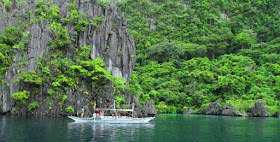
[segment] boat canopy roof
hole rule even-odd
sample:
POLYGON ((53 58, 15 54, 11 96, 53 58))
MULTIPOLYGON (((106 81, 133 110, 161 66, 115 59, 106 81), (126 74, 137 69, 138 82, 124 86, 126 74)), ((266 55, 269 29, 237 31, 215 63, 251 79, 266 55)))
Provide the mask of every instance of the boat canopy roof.
MULTIPOLYGON (((132 103, 132 109, 116 109, 115 99, 114 101, 113 108, 110 108, 111 106, 107 109, 100 108, 100 110, 104 110, 113 111, 121 111, 132 112, 132 117, 134 117, 134 112, 133 114, 134 110, 134 103, 132 103)), ((95 111, 95 105, 94 107, 94 113, 95 111)))
POLYGON ((133 109, 100 109, 102 110, 115 111, 129 111, 133 112, 133 109))

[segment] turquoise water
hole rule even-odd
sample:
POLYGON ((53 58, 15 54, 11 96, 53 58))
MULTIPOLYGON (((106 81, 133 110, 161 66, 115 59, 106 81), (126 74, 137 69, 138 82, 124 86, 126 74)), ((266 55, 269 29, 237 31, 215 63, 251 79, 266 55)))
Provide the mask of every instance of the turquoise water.
POLYGON ((20 142, 24 141, 29 142, 53 142, 57 141, 66 142, 86 142, 105 141, 121 142, 125 141, 146 142, 152 141, 159 142, 193 142, 191 141, 200 142, 235 142, 239 141, 250 142, 248 141, 256 142, 261 141, 265 142, 272 141, 280 141, 280 118, 253 118, 233 117, 217 116, 195 115, 173 114, 162 114, 157 115, 156 119, 149 124, 98 124, 76 123, 66 117, 36 116, 16 116, 0 115, 0 142, 20 142))

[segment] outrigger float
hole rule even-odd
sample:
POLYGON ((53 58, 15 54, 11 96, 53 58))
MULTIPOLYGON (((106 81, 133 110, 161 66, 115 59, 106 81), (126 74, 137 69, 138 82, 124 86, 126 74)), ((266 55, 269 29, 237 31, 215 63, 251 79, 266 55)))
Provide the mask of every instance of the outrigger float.
POLYGON ((110 116, 96 117, 95 113, 93 116, 94 117, 87 118, 83 117, 69 116, 68 117, 76 122, 89 123, 102 123, 119 124, 129 124, 129 123, 133 124, 137 124, 148 123, 156 117, 135 118, 134 117, 134 105, 132 105, 132 109, 116 109, 115 106, 115 100, 114 103, 114 108, 112 109, 102 109, 100 110, 111 111, 117 112, 116 111, 128 112, 132 112, 132 117, 122 116, 110 116))

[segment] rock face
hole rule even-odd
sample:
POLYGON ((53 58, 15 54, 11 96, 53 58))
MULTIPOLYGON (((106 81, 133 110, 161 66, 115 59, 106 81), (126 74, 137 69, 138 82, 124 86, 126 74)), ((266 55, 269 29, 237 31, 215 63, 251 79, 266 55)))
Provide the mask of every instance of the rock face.
POLYGON ((128 31, 128 27, 127 23, 122 15, 120 11, 117 10, 116 5, 111 5, 107 8, 103 8, 97 5, 96 6, 96 2, 88 0, 79 1, 79 11, 86 14, 87 17, 102 16, 106 17, 105 23, 101 24, 99 28, 96 30, 89 28, 83 32, 81 32, 78 41, 78 46, 82 47, 84 46, 91 45, 92 48, 90 57, 93 59, 97 57, 104 57, 104 61, 109 71, 111 71, 114 76, 118 77, 122 77, 126 82, 131 77, 136 57, 135 53, 135 49, 133 46, 134 42, 131 37, 128 31))
POLYGON ((252 115, 252 116, 261 117, 267 117, 268 115, 268 108, 264 106, 264 104, 263 100, 260 100, 256 101, 254 105, 256 105, 250 110, 252 115))
MULTIPOLYGON (((75 43, 71 43, 71 47, 65 50, 69 57, 73 56, 73 47, 91 46, 91 53, 89 56, 93 59, 99 57, 103 59, 108 70, 111 71, 113 76, 121 77, 127 82, 131 76, 136 57, 135 53, 134 42, 130 36, 127 24, 124 17, 114 4, 102 6, 95 0, 44 0, 52 4, 56 4, 59 8, 59 18, 61 19, 70 17, 70 11, 67 5, 71 2, 75 2, 77 5, 77 11, 83 13, 87 19, 94 19, 94 17, 102 17, 105 19, 101 23, 98 28, 94 28, 90 24, 86 26, 84 31, 80 31, 76 34, 74 27, 74 23, 67 23, 66 27, 69 34, 69 38, 77 42, 75 43)), ((27 51, 27 56, 19 51, 15 57, 14 62, 6 72, 6 79, 4 84, 0 86, 0 113, 12 112, 11 113, 23 114, 27 112, 27 108, 14 109, 15 104, 12 98, 12 94, 23 88, 28 90, 28 85, 18 82, 14 82, 20 71, 16 66, 16 62, 20 59, 26 59, 27 64, 23 69, 24 71, 35 70, 37 66, 36 61, 43 57, 45 53, 50 51, 50 44, 49 39, 52 35, 50 30, 48 21, 39 20, 38 23, 30 24, 25 30, 25 32, 29 32, 29 41, 25 48, 27 51)), ((38 0, 32 1, 26 1, 20 0, 21 4, 19 5, 16 0, 12 0, 12 6, 7 8, 1 2, 0 7, 0 34, 3 34, 5 28, 9 28, 11 26, 20 26, 16 21, 20 20, 23 22, 29 22, 32 17, 25 18, 29 11, 35 11, 38 0)), ((40 86, 37 93, 42 95, 35 98, 30 98, 29 103, 33 101, 39 101, 39 108, 35 109, 32 113, 37 114, 65 114, 64 109, 58 107, 58 104, 53 103, 52 109, 49 109, 48 98, 42 94, 46 94, 47 86, 40 86)), ((91 109, 90 103, 86 101, 85 95, 81 92, 78 91, 68 90, 66 94, 68 96, 64 106, 70 105, 74 107, 75 110, 78 110, 84 106, 86 106, 91 109)), ((113 99, 109 94, 111 90, 108 90, 103 97, 102 104, 97 104, 100 106, 106 104, 110 104, 113 99)))
POLYGON ((144 105, 143 107, 148 116, 153 116, 157 114, 157 112, 153 103, 153 100, 148 100, 144 105))
POLYGON ((217 101, 212 103, 210 105, 204 109, 204 114, 209 115, 220 115, 222 112, 223 108, 220 103, 221 102, 217 101))

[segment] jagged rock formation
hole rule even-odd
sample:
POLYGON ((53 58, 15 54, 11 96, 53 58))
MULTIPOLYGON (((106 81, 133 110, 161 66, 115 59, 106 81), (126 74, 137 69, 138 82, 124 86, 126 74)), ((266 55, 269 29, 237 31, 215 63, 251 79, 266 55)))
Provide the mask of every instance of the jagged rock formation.
MULTIPOLYGON (((112 75, 117 77, 121 77, 127 82, 131 76, 136 57, 133 40, 130 35, 124 16, 119 11, 114 4, 103 6, 99 4, 96 0, 58 0, 54 1, 48 0, 44 1, 59 6, 59 19, 68 18, 70 17, 70 11, 67 5, 71 2, 75 2, 77 5, 77 11, 84 14, 87 19, 92 19, 95 17, 103 17, 105 21, 102 21, 98 28, 94 28, 90 24, 86 26, 84 31, 78 31, 76 35, 74 28, 74 23, 69 22, 65 27, 66 27, 69 34, 69 39, 74 39, 69 48, 63 50, 69 57, 73 57, 75 53, 75 47, 91 46, 91 53, 89 56, 93 59, 99 57, 103 59, 108 70, 111 71, 112 75)), ((16 66, 20 60, 24 59, 26 63, 23 69, 24 71, 35 70, 37 67, 36 61, 45 56, 46 52, 50 52, 50 39, 53 35, 49 27, 50 21, 39 20, 37 23, 31 23, 25 30, 25 32, 29 32, 29 41, 25 47, 27 51, 27 55, 21 50, 18 51, 12 64, 6 73, 6 79, 4 84, 0 86, 0 113, 5 113, 9 112, 19 114, 26 114, 27 110, 26 106, 20 108, 15 106, 14 100, 12 98, 12 94, 20 90, 24 89, 32 91, 30 88, 31 86, 22 82, 14 82, 20 72, 20 71, 16 66)), ((91 110, 91 105, 85 96, 81 91, 68 89, 66 93, 67 97, 63 107, 59 107, 58 102, 50 102, 50 96, 44 95, 51 83, 38 87, 38 96, 33 96, 27 100, 27 103, 38 101, 40 107, 30 113, 37 114, 65 114, 65 106, 71 105, 76 111, 86 105, 91 110), (52 103, 52 108, 50 109, 50 103, 52 103)), ((1 3, 0 12, 0 34, 3 34, 5 28, 9 28, 11 26, 20 26, 17 21, 20 20, 24 23, 28 23, 32 17, 26 17, 29 11, 35 11, 38 0, 24 2, 23 0, 18 3, 14 0, 9 8, 1 3)), ((100 96, 101 100, 97 102, 99 106, 110 104, 113 97, 109 95, 112 90, 104 90, 104 94, 100 96)), ((85 85, 83 84, 78 84, 78 88, 85 85)))
POLYGON ((128 100, 128 103, 130 103, 134 105, 134 116, 139 117, 155 116, 157 114, 157 110, 156 112, 155 107, 152 100, 148 100, 142 107, 141 105, 137 100, 136 102, 136 98, 137 97, 133 96, 129 99, 131 100, 128 100))
POLYGON ((251 107, 250 113, 251 111, 252 116, 263 117, 267 117, 268 115, 268 108, 264 106, 264 102, 263 100, 260 100, 256 101, 254 105, 255 105, 252 109, 251 107))
POLYGON ((157 112, 154 105, 153 100, 149 100, 144 104, 143 108, 147 114, 149 116, 153 116, 157 114, 157 112))
POLYGON ((222 112, 223 108, 220 103, 221 102, 217 101, 212 103, 210 105, 204 109, 204 114, 209 115, 220 115, 222 112))
POLYGON ((148 116, 147 111, 146 113, 144 109, 139 103, 135 102, 134 103, 134 108, 135 112, 134 110, 134 115, 140 117, 144 117, 148 116))
POLYGON ((228 104, 229 105, 225 105, 224 111, 223 109, 221 115, 228 116, 243 116, 241 113, 234 108, 233 109, 232 105, 228 104))

